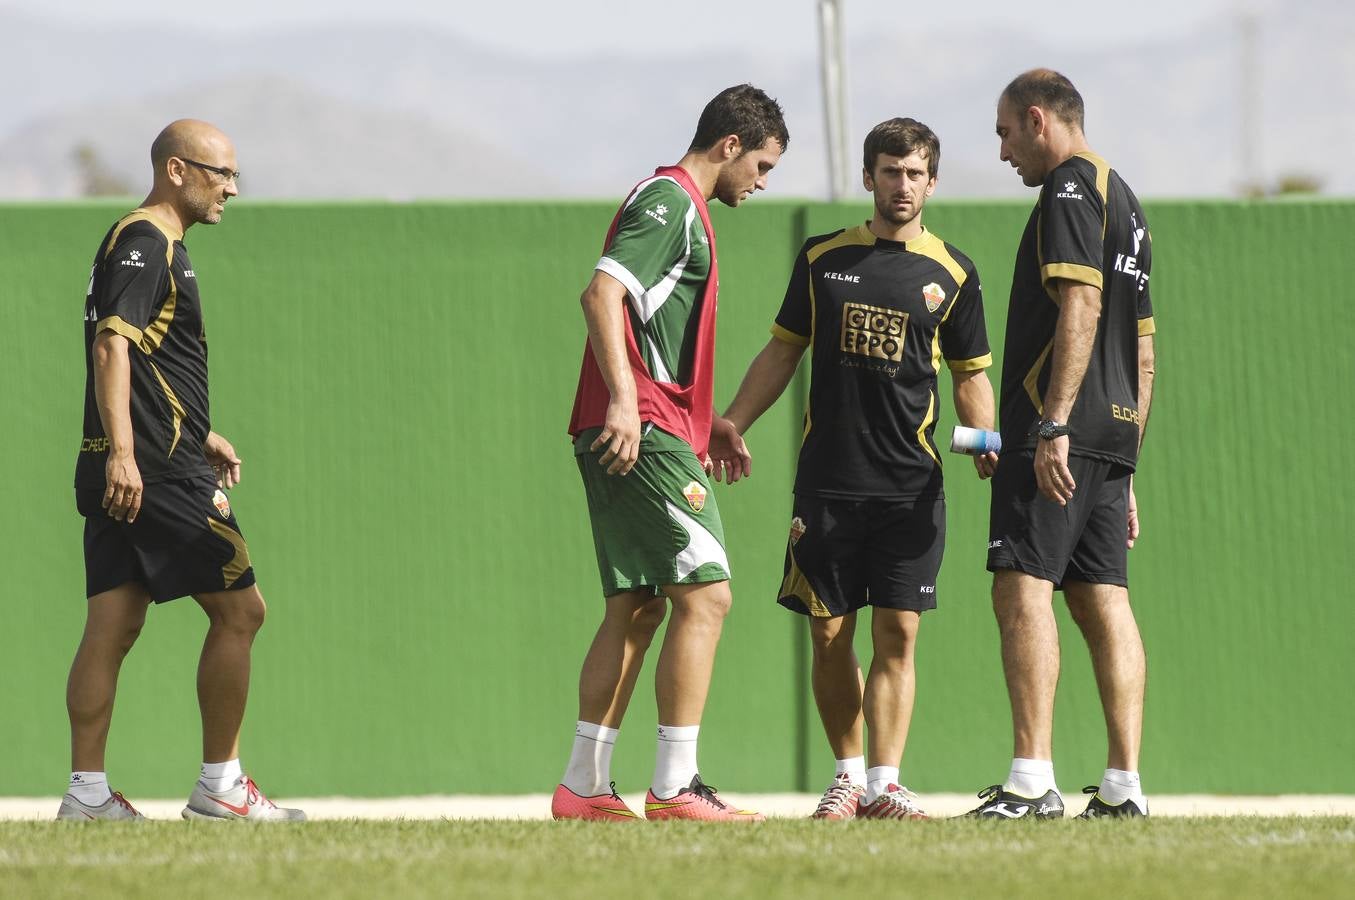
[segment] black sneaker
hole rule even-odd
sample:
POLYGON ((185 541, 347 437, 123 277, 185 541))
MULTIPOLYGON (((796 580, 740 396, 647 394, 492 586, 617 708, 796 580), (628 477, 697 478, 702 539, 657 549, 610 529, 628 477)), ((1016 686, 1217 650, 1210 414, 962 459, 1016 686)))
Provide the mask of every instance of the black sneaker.
POLYGON ((1084 788, 1083 793, 1092 795, 1087 808, 1075 818, 1082 819, 1107 818, 1128 818, 1147 817, 1146 802, 1145 808, 1141 808, 1132 799, 1127 799, 1118 805, 1112 806, 1104 802, 1098 795, 1098 786, 1093 785, 1084 788))
POLYGON ((1031 799, 1004 790, 1001 785, 992 785, 977 794, 984 801, 980 806, 964 815, 964 817, 1001 820, 1026 819, 1051 819, 1062 818, 1064 813, 1064 805, 1061 797, 1056 790, 1050 790, 1038 798, 1031 799))

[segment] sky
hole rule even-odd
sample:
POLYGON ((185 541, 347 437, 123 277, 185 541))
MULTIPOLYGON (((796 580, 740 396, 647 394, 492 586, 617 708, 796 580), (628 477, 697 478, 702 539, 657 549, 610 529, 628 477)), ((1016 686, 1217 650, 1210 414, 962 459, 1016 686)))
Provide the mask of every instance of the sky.
MULTIPOLYGON (((50 64, 50 75, 0 108, 0 196, 67 196, 80 179, 52 161, 95 132, 101 160, 124 175, 143 152, 123 139, 136 115, 161 116, 204 109, 252 133, 249 139, 281 159, 295 155, 283 129, 260 124, 285 107, 371 163, 392 151, 372 136, 407 131, 472 169, 491 158, 505 173, 517 165, 502 154, 517 123, 504 109, 530 109, 562 134, 591 127, 590 96, 635 109, 660 85, 690 107, 731 78, 773 86, 811 154, 798 153, 781 180, 805 195, 827 194, 824 122, 817 67, 819 0, 564 0, 241 0, 209 5, 183 0, 139 0, 133 8, 100 0, 0 0, 0 14, 34 20, 35 44, 9 56, 0 31, 0 65, 15 82, 50 64), (125 51, 169 79, 138 77, 134 86, 109 98, 100 84, 102 68, 125 51), (144 30, 147 45, 177 31, 185 50, 151 62, 135 41, 144 30), (64 67, 60 55, 97 49, 99 62, 64 67), (617 84, 612 54, 624 57, 635 76, 617 84), (195 35, 204 55, 192 58, 195 35)), ((1327 192, 1355 193, 1338 148, 1350 144, 1349 119, 1331 116, 1299 146, 1283 137, 1313 113, 1348 106, 1355 63, 1343 61, 1355 33, 1338 0, 1082 0, 965 0, 914 5, 884 0, 841 0, 847 34, 850 131, 906 110, 941 130, 949 143, 947 186, 965 196, 1004 196, 1017 190, 992 163, 991 94, 1003 78, 1034 64, 1068 70, 1092 101, 1088 134, 1106 145, 1159 196, 1234 195, 1244 183, 1270 184, 1281 169, 1315 176, 1327 192), (1268 11, 1257 48, 1255 103, 1241 102, 1239 13, 1268 11), (1246 109, 1256 110, 1252 141, 1236 140, 1246 109), (1121 106, 1150 102, 1155 128, 1144 117, 1121 106), (1313 43, 1324 48, 1313 69, 1313 43), (1334 17, 1344 19, 1313 38, 1334 17)), ((568 180, 522 187, 526 194, 595 196, 635 158, 687 139, 660 126, 636 129, 573 161, 568 180)), ((442 181, 419 176, 411 159, 398 155, 391 184, 363 188, 401 199, 442 181)), ((292 180, 262 188, 280 196, 301 196, 330 184, 299 185, 291 169, 274 167, 292 180)), ((499 197, 503 185, 482 190, 499 197)))
MULTIPOLYGON (((334 22, 408 22, 436 25, 483 44, 544 58, 589 55, 625 45, 651 29, 666 28, 679 39, 721 49, 771 42, 797 53, 813 49, 817 41, 817 0, 690 0, 680 3, 645 0, 525 0, 511 3, 470 0, 235 0, 217 5, 183 0, 137 0, 136 15, 187 27, 237 33, 287 23, 307 25, 334 22)), ((927 29, 982 22, 1022 33, 1061 32, 1115 36, 1115 40, 1131 40, 1153 34, 1184 32, 1222 10, 1255 7, 1268 0, 1138 0, 1134 3, 1088 0, 1078 3, 1050 0, 967 0, 904 5, 895 0, 841 0, 848 37, 867 32, 880 22, 905 18, 915 27, 917 51, 927 52, 927 29)), ((129 6, 99 0, 51 0, 39 8, 44 17, 98 23, 127 23, 129 6)), ((31 3, 0 0, 0 5, 17 12, 32 9, 31 3)))

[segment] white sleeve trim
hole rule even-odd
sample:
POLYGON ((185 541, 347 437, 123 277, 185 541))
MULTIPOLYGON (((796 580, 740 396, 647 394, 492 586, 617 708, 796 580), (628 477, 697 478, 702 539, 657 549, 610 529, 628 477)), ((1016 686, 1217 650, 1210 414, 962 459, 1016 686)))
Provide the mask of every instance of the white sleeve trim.
POLYGON ((633 303, 646 292, 638 280, 624 265, 609 257, 603 256, 596 265, 595 270, 604 272, 619 281, 626 289, 631 298, 633 303))

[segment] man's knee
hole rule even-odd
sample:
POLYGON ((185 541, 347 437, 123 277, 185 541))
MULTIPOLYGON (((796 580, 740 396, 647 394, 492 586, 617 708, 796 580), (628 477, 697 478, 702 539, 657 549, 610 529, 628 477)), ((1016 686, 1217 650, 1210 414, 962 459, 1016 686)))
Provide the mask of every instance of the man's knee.
POLYGON ((252 636, 260 630, 266 618, 266 604, 257 587, 253 586, 240 590, 219 592, 195 597, 208 616, 213 627, 222 628, 243 635, 252 636))
POLYGON ((88 637, 126 654, 134 645, 144 626, 146 616, 142 615, 122 617, 112 620, 91 621, 87 623, 86 633, 88 637))
POLYGON ((674 585, 666 587, 665 591, 674 604, 674 614, 690 618, 697 618, 712 624, 722 623, 732 607, 732 596, 728 581, 702 583, 698 585, 674 585))
POLYGON ((998 570, 994 575, 992 594, 993 609, 1000 625, 1019 620, 1034 613, 1041 614, 1052 610, 1053 583, 1016 570, 998 570))
POLYGON ((709 618, 722 620, 726 618, 732 606, 732 594, 729 588, 728 582, 719 582, 712 585, 710 590, 706 594, 701 603, 709 618))
POLYGON ((124 654, 130 651, 138 638, 144 626, 145 620, 144 616, 133 621, 125 623, 117 639, 119 647, 124 654))
POLYGON ((253 634, 257 633, 262 627, 266 618, 267 610, 266 604, 260 593, 252 588, 245 591, 239 602, 230 606, 230 625, 236 630, 253 634))
POLYGON ((809 625, 812 651, 815 660, 821 662, 835 660, 852 655, 854 629, 847 626, 847 616, 828 618, 811 618, 809 625))
POLYGON ((89 598, 84 640, 108 648, 125 655, 135 643, 145 623, 146 611, 151 599, 145 589, 138 584, 130 583, 89 598))
POLYGON ((630 620, 629 635, 633 642, 648 646, 666 617, 667 609, 667 599, 662 596, 657 596, 637 608, 630 620))
POLYGON ((876 609, 873 614, 872 627, 873 659, 882 663, 903 664, 911 657, 916 641, 921 615, 918 611, 885 609, 876 609))
POLYGON ((1127 615, 1130 609, 1128 590, 1124 586, 1078 582, 1068 582, 1064 588, 1065 599, 1069 612, 1075 623, 1083 631, 1102 628, 1106 623, 1127 615))
POLYGON ((118 654, 124 656, 131 650, 139 636, 144 625, 144 617, 138 619, 122 620, 115 622, 87 622, 84 638, 86 643, 101 646, 118 654))

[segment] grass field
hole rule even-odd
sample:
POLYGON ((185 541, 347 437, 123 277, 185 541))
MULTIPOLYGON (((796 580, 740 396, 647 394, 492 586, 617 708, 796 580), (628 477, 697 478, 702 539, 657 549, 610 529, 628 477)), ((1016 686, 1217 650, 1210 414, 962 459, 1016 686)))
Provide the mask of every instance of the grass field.
POLYGON ((250 827, 164 822, 144 824, 0 822, 0 897, 292 897, 645 898, 748 897, 760 900, 857 895, 929 897, 1104 895, 1119 897, 1235 898, 1240 897, 1355 897, 1355 819, 1348 817, 1233 817, 1129 821, 994 823, 949 820, 917 823, 822 823, 776 819, 758 827, 676 823, 624 826, 528 821, 341 821, 250 827))

